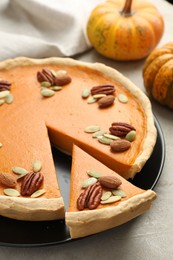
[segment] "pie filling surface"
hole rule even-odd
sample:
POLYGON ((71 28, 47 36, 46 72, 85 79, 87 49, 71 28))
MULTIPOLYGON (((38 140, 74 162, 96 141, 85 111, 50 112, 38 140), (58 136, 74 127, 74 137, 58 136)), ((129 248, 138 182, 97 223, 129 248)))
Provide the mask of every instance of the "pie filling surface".
MULTIPOLYGON (((108 167, 119 174, 126 179, 133 178, 141 169, 150 156, 156 141, 156 131, 153 121, 153 117, 149 100, 136 86, 115 70, 104 65, 100 64, 90 64, 69 59, 53 58, 38 60, 23 58, 17 58, 13 60, 8 60, 0 63, 0 79, 9 81, 11 85, 10 93, 13 95, 14 99, 11 104, 4 104, 0 106, 0 120, 1 124, 0 133, 0 141, 2 145, 0 149, 0 172, 19 177, 12 171, 12 167, 19 166, 32 173, 32 165, 35 160, 39 160, 42 165, 41 169, 44 179, 39 189, 44 189, 45 193, 39 197, 33 198, 26 196, 12 197, 4 194, 4 189, 9 188, 0 183, 0 201, 2 201, 0 208, 0 214, 5 216, 19 219, 36 220, 56 219, 64 217, 64 207, 56 175, 52 156, 50 143, 67 153, 71 154, 74 143, 87 153, 91 155, 104 164, 100 167, 108 167), (136 138, 131 144, 130 149, 122 152, 113 152, 109 145, 102 143, 84 130, 87 126, 97 125, 102 130, 109 134, 109 130, 113 122, 122 122, 132 125, 136 131, 136 138), (41 93, 42 86, 37 77, 37 73, 42 71, 44 68, 56 72, 62 70, 69 74, 71 81, 55 92, 53 96, 49 97, 44 97, 41 93), (99 108, 98 101, 91 103, 88 102, 88 98, 82 98, 82 92, 85 88, 90 90, 95 86, 100 86, 103 85, 110 85, 115 87, 115 91, 114 95, 115 99, 113 104, 105 108, 99 108), (127 103, 120 102, 118 98, 122 94, 129 99, 127 103)), ((75 180, 76 189, 71 194, 69 211, 75 211, 77 210, 75 205, 79 190, 79 184, 86 174, 78 172, 78 178, 71 179, 72 184, 75 180)), ((129 194, 143 193, 143 191, 131 186, 127 181, 122 185, 130 185, 127 187, 129 194)), ((78 157, 80 168, 85 168, 86 160, 78 157)), ((16 190, 21 191, 21 185, 23 178, 17 180, 16 190)))

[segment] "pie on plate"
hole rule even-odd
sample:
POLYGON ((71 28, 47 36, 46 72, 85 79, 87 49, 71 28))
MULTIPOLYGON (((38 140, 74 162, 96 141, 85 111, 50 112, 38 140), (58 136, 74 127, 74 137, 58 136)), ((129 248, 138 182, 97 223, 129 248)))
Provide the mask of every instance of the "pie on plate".
MULTIPOLYGON (((72 154, 73 144, 79 147, 86 153, 89 158, 95 157, 99 162, 126 179, 133 178, 142 168, 152 153, 156 140, 156 134, 150 102, 142 91, 116 70, 102 64, 81 62, 72 59, 64 58, 31 59, 22 57, 0 62, 0 120, 1 124, 0 133, 0 215, 14 219, 35 221, 61 219, 65 217, 64 204, 56 176, 51 149, 51 144, 68 154, 72 154)), ((82 165, 83 161, 79 156, 78 163, 82 165)), ((78 213, 85 215, 85 210, 78 213)), ((93 209, 90 214, 95 214, 93 209)), ((105 206, 108 208, 113 206, 105 206)))

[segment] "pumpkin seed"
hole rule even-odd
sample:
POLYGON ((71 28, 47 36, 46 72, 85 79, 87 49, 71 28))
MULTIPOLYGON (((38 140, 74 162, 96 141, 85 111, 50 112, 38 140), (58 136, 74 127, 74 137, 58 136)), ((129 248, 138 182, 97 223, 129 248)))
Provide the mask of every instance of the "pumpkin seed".
POLYGON ((63 87, 59 86, 53 86, 51 89, 55 91, 58 91, 63 89, 63 87))
POLYGON ((100 130, 100 126, 96 125, 89 125, 91 126, 87 126, 84 130, 84 132, 89 133, 94 133, 100 130))
POLYGON ((46 190, 44 189, 40 189, 36 191, 31 195, 31 198, 36 198, 44 194, 45 192, 46 194, 46 190))
POLYGON ((8 189, 4 189, 3 191, 5 195, 13 197, 17 197, 21 195, 20 194, 17 190, 10 188, 6 188, 8 189))
POLYGON ((110 191, 108 191, 104 193, 101 198, 101 201, 104 201, 110 198, 112 194, 110 191))
POLYGON ((131 142, 135 140, 136 136, 136 131, 134 130, 130 131, 125 137, 125 139, 131 142))
POLYGON ((119 94, 118 96, 118 100, 122 103, 127 103, 128 101, 128 97, 127 96, 123 94, 119 94))
POLYGON ((29 172, 21 174, 19 174, 19 176, 17 177, 17 181, 18 180, 26 176, 29 172))
POLYGON ((11 93, 9 92, 11 91, 5 90, 3 91, 1 91, 0 94, 0 98, 4 98, 11 93))
POLYGON ((106 200, 101 200, 100 203, 103 204, 108 204, 116 202, 120 200, 121 200, 121 196, 112 196, 110 197, 106 200))
POLYGON ((39 172, 41 170, 42 166, 42 165, 41 161, 37 160, 36 159, 33 163, 32 168, 34 172, 39 172))
POLYGON ((90 178, 86 179, 88 180, 83 181, 82 186, 80 187, 85 188, 96 183, 97 182, 97 178, 92 177, 90 178))
POLYGON ((65 70, 60 70, 56 71, 56 77, 60 77, 66 75, 67 73, 67 71, 65 70))
POLYGON ((17 174, 25 174, 26 173, 27 175, 28 171, 27 170, 21 167, 15 166, 16 167, 12 167, 12 171, 17 174))
POLYGON ((3 105, 5 102, 6 101, 2 99, 1 101, 0 99, 0 105, 3 105))
POLYGON ((104 136, 98 136, 97 138, 100 143, 107 145, 109 145, 113 140, 104 136))
POLYGON ((94 95, 93 96, 94 99, 99 99, 106 96, 106 94, 96 94, 94 95))
POLYGON ((88 97, 87 103, 90 104, 97 102, 97 99, 96 99, 92 97, 90 97, 89 99, 88 97))
POLYGON ((119 189, 114 189, 116 190, 112 190, 112 194, 115 196, 121 196, 123 198, 127 196, 125 192, 123 190, 119 189))
POLYGON ((83 89, 81 94, 82 98, 87 98, 90 94, 90 90, 88 89, 83 89))
POLYGON ((0 144, 0 148, 3 146, 1 142, 0 144))
POLYGON ((102 136, 107 132, 105 131, 99 130, 101 131, 98 131, 92 134, 93 139, 94 138, 97 138, 98 136, 102 136))
POLYGON ((7 104, 11 104, 12 103, 14 98, 12 94, 11 93, 7 95, 5 99, 5 101, 7 104))
POLYGON ((55 93, 53 90, 45 88, 42 88, 41 91, 40 91, 42 96, 46 97, 50 97, 54 95, 55 93))
POLYGON ((103 175, 98 172, 94 170, 88 170, 86 171, 89 176, 96 178, 99 178, 103 175))
POLYGON ((41 81, 41 86, 44 87, 48 88, 49 87, 51 86, 51 83, 47 81, 43 81, 42 83, 41 81))
POLYGON ((114 135, 108 134, 105 133, 104 135, 105 137, 113 140, 116 140, 121 139, 119 137, 114 135))

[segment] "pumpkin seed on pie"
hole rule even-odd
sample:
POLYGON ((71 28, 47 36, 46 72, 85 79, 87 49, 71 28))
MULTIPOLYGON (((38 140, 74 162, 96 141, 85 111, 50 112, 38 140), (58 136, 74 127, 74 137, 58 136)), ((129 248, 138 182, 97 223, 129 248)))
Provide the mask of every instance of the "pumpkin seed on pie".
POLYGON ((112 190, 112 194, 116 196, 121 196, 123 198, 127 196, 125 192, 126 191, 124 191, 120 189, 114 189, 116 190, 112 190))
POLYGON ((88 126, 83 130, 87 133, 94 133, 100 130, 100 126, 96 125, 90 125, 88 126))
POLYGON ((54 91, 59 91, 63 89, 63 87, 61 86, 54 86, 50 88, 54 91))
POLYGON ((118 100, 122 103, 127 103, 128 101, 128 97, 127 96, 123 94, 119 94, 118 96, 118 100))
POLYGON ((120 138, 120 137, 110 134, 106 134, 105 132, 104 137, 108 138, 112 140, 119 140, 120 138))
POLYGON ((99 172, 94 170, 88 170, 86 171, 89 176, 96 178, 99 178, 103 175, 99 172))
POLYGON ((11 91, 5 90, 3 91, 1 91, 0 94, 0 98, 4 98, 11 93, 9 92, 11 91))
POLYGON ((12 94, 11 93, 9 94, 5 97, 5 101, 7 104, 11 104, 12 103, 14 98, 12 94))
POLYGON ((49 87, 51 86, 51 83, 46 81, 42 81, 44 82, 41 82, 41 86, 44 87, 48 88, 49 87))
POLYGON ((134 130, 130 131, 125 137, 125 139, 131 142, 135 140, 136 136, 136 131, 134 130))
POLYGON ((101 136, 105 135, 106 131, 99 130, 99 131, 94 132, 92 135, 93 138, 98 138, 96 137, 101 136))
POLYGON ((46 190, 44 189, 40 189, 36 191, 31 195, 31 198, 35 198, 39 197, 45 193, 46 193, 46 190))
POLYGON ((80 186, 83 188, 85 188, 91 185, 96 183, 97 182, 97 178, 91 177, 83 181, 82 185, 80 186))
POLYGON ((103 201, 107 200, 111 197, 112 193, 111 191, 108 191, 104 193, 103 194, 101 198, 102 202, 103 201))
POLYGON ((27 172, 25 173, 19 174, 17 178, 17 180, 19 180, 25 177, 29 172, 27 172))
POLYGON ((34 172, 39 172, 41 170, 42 166, 42 165, 41 161, 37 160, 36 159, 33 163, 32 168, 34 172))
POLYGON ((20 195, 20 193, 16 190, 11 188, 7 188, 3 190, 4 194, 8 196, 15 197, 19 197, 20 195))
POLYGON ((16 167, 12 167, 12 171, 17 174, 26 174, 29 172, 27 170, 21 167, 15 166, 16 167))
POLYGON ((108 145, 114 140, 109 138, 108 138, 104 136, 98 136, 97 138, 99 142, 103 144, 108 145))
POLYGON ((92 104, 98 101, 97 100, 97 99, 93 97, 89 97, 87 101, 88 104, 92 104))
POLYGON ((109 197, 109 198, 105 200, 101 200, 101 202, 99 203, 104 204, 110 204, 118 201, 121 200, 121 196, 113 196, 109 197))
POLYGON ((42 96, 45 97, 50 97, 54 95, 55 93, 53 90, 45 88, 42 88, 44 89, 40 89, 42 90, 40 91, 42 96))
POLYGON ((83 99, 84 97, 84 99, 88 97, 89 97, 90 93, 90 90, 86 88, 87 89, 83 89, 82 91, 82 95, 81 93, 82 97, 83 99))

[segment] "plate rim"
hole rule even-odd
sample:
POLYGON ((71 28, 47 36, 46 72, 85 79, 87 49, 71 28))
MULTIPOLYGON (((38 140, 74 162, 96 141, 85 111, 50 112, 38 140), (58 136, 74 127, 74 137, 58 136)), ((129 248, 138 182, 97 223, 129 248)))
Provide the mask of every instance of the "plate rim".
POLYGON ((162 173, 165 161, 166 153, 166 145, 163 131, 161 126, 158 120, 154 114, 154 122, 156 126, 157 132, 159 129, 160 136, 159 134, 162 150, 162 155, 160 164, 159 173, 158 173, 156 178, 152 186, 151 187, 152 191, 154 189, 156 185, 159 180, 162 173))

